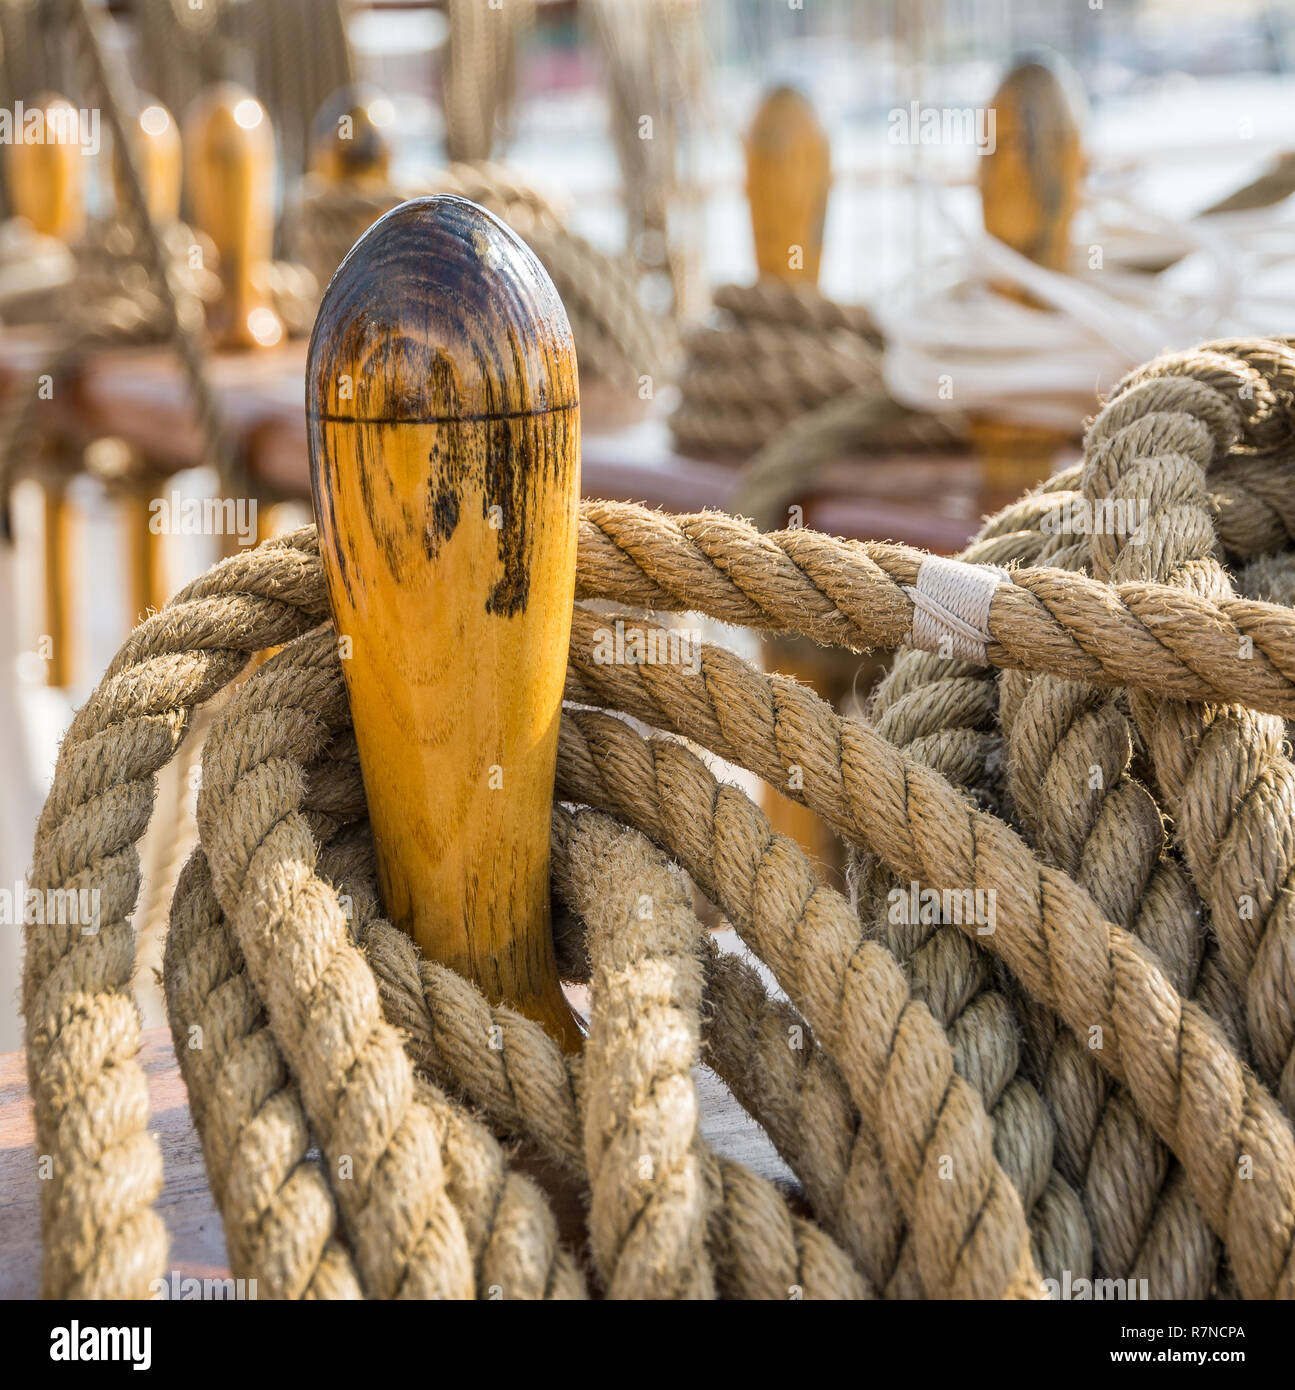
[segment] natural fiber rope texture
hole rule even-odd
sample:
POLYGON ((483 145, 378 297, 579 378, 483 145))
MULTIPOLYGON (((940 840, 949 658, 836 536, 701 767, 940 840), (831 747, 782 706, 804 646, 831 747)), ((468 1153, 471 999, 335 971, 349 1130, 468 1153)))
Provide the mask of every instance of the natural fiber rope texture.
MULTIPOLYGON (((232 1001, 215 1062, 260 1057, 228 1101, 195 1071, 195 1106, 219 1201, 242 1224, 229 1244, 240 1260, 265 1252, 283 1292, 480 1295, 487 1254, 534 1294, 579 1288, 544 1214, 516 1184, 518 1227, 493 1220, 510 1180, 450 1097, 458 1092, 590 1174, 598 1282, 627 1292, 861 1296, 872 1290, 1031 1295, 1053 1257, 1035 1226, 1036 1263, 1017 1187, 1029 1174, 997 1151, 985 1109, 1011 1059, 968 1047, 915 996, 904 968, 739 793, 721 786, 680 743, 644 740, 608 715, 574 711, 564 723, 559 773, 565 793, 604 805, 673 854, 767 960, 840 1080, 824 1145, 846 1153, 859 1127, 872 1132, 851 1162, 859 1189, 819 1177, 820 1227, 793 1216, 771 1187, 696 1149, 696 1111, 682 1082, 703 1044, 701 1000, 721 972, 708 962, 679 881, 620 827, 567 856, 567 884, 588 930, 596 1042, 574 1072, 536 1029, 513 1016, 508 1063, 463 1019, 502 1019, 467 982, 400 952, 369 906, 349 920, 335 882, 370 904, 356 760, 334 643, 325 625, 322 571, 311 530, 222 564, 134 632, 69 732, 38 832, 32 887, 101 889, 101 931, 28 926, 24 999, 39 1150, 55 1160, 43 1193, 47 1292, 141 1293, 164 1259, 163 1231, 149 1207, 161 1179, 136 1052, 139 1019, 127 995, 133 954, 127 919, 139 887, 135 844, 147 823, 152 777, 182 737, 189 709, 230 682, 254 650, 287 642, 225 708, 206 754, 199 816, 210 894, 193 868, 177 901, 175 954, 213 983, 168 982, 172 998, 232 1001), (671 1179, 656 1195, 620 1163, 604 1166, 628 1117, 641 1114, 650 1157, 671 1179), (268 1242, 258 1214, 299 1212, 300 1248, 268 1242), (257 1188, 256 1137, 276 1145, 286 1190, 257 1188), (640 928, 637 884, 663 913, 640 928), (644 1013, 660 1023, 641 1038, 625 1025, 644 1013), (321 1146, 324 1164, 308 1162, 307 1134, 321 1146)), ((728 652, 704 647, 699 668, 600 665, 594 653, 600 614, 575 610, 567 694, 576 704, 621 710, 709 747, 795 795, 905 879, 996 894, 997 925, 983 937, 968 920, 952 925, 999 956, 1043 1007, 1056 1010, 1107 1071, 1181 1163, 1184 1185, 1224 1244, 1242 1289, 1253 1298, 1294 1293, 1295 1149, 1287 1119, 1203 1008, 1183 999, 1178 962, 1164 967, 1063 870, 1041 863, 1011 829, 866 725, 839 718, 801 686, 757 673, 728 652)), ((1214 400, 1237 372, 1206 362, 1203 381, 1171 363, 1129 386, 1103 417, 1114 432, 1172 412, 1135 407, 1185 389, 1210 439, 1274 448, 1281 431, 1253 410, 1237 425, 1214 400)), ((1008 530, 1062 488, 1023 501, 989 528, 974 559, 989 564, 1028 548, 1008 530)), ((726 553, 729 572, 785 577, 787 549, 758 535, 726 553)), ((652 567, 663 593, 699 568, 685 531, 675 532, 677 568, 652 567)), ((1128 457, 1150 465, 1162 436, 1138 433, 1128 457)), ((787 1080, 749 1094, 752 1106, 786 1104, 787 1080)), ((1058 569, 1053 582, 1086 594, 1104 586, 1058 569)), ((563 819, 557 819, 556 881, 563 883, 563 819)), ((643 553, 610 567, 645 574, 643 553)))
MULTIPOLYGON (((1025 1074, 1036 1080, 1055 1120, 1058 1166, 1082 1193, 1092 1232, 1098 1277, 1145 1279, 1151 1297, 1206 1297, 1215 1285, 1218 1245, 1157 1139, 1106 1081, 1081 1042, 1050 1013, 1026 1002, 1025 1074)), ((1194 975, 1205 928, 1190 889, 1167 869, 1154 883, 1148 880, 1163 833, 1159 819, 1141 816, 1135 791, 1117 795, 1115 773, 1122 764, 1109 719, 1094 726, 1095 746, 1075 746, 1087 729, 1081 714, 1072 724, 1065 706, 1039 732, 1067 742, 1066 759, 1053 771, 1039 806, 1051 822, 1081 821, 1104 786, 1114 795, 1106 809, 1107 834, 1093 843, 1094 873, 1058 848, 1058 839, 1026 821, 1035 848, 1087 886, 1108 917, 1156 947, 1181 992, 1194 981, 1200 1002, 1207 998, 1206 972, 1194 975), (1146 912, 1131 913, 1127 897, 1145 884, 1146 912)), ((1004 797, 989 769, 1007 763, 1007 786, 1019 794, 1026 744, 1015 739, 1006 759, 991 726, 997 695, 992 672, 903 652, 871 705, 878 732, 993 805, 1004 797)), ((861 892, 882 932, 904 947, 924 989, 965 1010, 992 990, 985 953, 974 949, 953 925, 890 926, 886 914, 887 893, 899 882, 873 864, 863 866, 861 892)), ((1035 529, 1041 514, 1029 498, 989 521, 962 558, 971 561, 990 551, 1018 563, 1038 564, 1043 557, 1068 568, 1083 562, 1084 538, 1045 534, 1035 529)), ((1014 722, 1013 693, 1031 677, 1009 671, 1002 676, 1002 725, 1014 722)), ((1037 500, 1068 503, 1075 478, 1053 479, 1037 500)), ((1036 686, 1075 691, 1075 684, 1038 676, 1036 686)), ((1114 712, 1109 692, 1096 692, 1108 712, 1114 712)))
MULTIPOLYGON (((762 675, 722 649, 704 648, 699 676, 690 677, 669 666, 611 667, 595 661, 593 630, 604 615, 576 614, 567 695, 577 703, 615 707, 691 740, 756 772, 793 798, 802 800, 842 834, 879 854, 898 875, 943 889, 974 885, 997 896, 997 930, 981 938, 1041 1002, 1058 1011, 1083 1038, 1100 1027, 1103 1046, 1094 1055, 1114 1076, 1128 1083, 1142 1112, 1183 1162, 1203 1210, 1227 1243, 1242 1284, 1253 1297, 1295 1293, 1295 1147, 1288 1121, 1266 1090, 1241 1065, 1215 1024, 1195 1005, 1184 1000, 1128 933, 1104 921, 1089 896, 1065 875, 1040 864, 1010 827, 971 806, 939 776, 910 761, 864 725, 839 718, 804 686, 762 675)), ((959 929, 975 937, 974 919, 959 929)))
MULTIPOLYGON (((306 702, 313 707, 316 702, 316 698, 319 694, 319 690, 313 690, 308 693, 313 697, 306 702)), ((226 741, 226 746, 242 747, 244 743, 240 740, 226 741)), ((294 554, 295 546, 285 546, 283 549, 286 555, 290 555, 294 554)), ((291 689, 300 689, 300 683, 295 680, 289 683, 291 689)), ((318 573, 316 569, 315 578, 315 584, 318 585, 318 573)), ((166 617, 166 614, 160 616, 166 617)))
MULTIPOLYGON (((1245 709, 1185 706, 1146 690, 1130 695, 1130 708, 1149 749, 1164 804, 1172 814, 1176 838, 1212 918, 1227 973, 1244 998, 1246 1029, 1256 1068, 1291 1111, 1295 1106, 1295 911, 1295 767, 1290 760, 1283 721, 1245 709)), ((1090 431, 1084 480, 1085 496, 1154 496, 1147 546, 1134 548, 1122 532, 1092 538, 1094 570, 1099 577, 1153 579, 1212 596, 1231 597, 1232 585, 1216 557, 1204 475, 1218 448, 1217 434, 1205 426, 1215 418, 1240 420, 1249 403, 1251 375, 1241 359, 1203 350, 1159 360, 1121 385, 1090 431), (1154 453, 1156 468, 1151 477, 1146 460, 1154 453)))
MULTIPOLYGON (((707 1212, 713 1199, 717 1210, 704 1224, 716 1227, 709 1239, 715 1245, 717 1276, 730 1292, 743 1297, 785 1297, 790 1286, 810 1297, 861 1297, 868 1289, 834 1245, 813 1227, 790 1214, 773 1188, 732 1165, 698 1152, 699 1173, 712 1193, 705 1199, 707 1212)), ((326 631, 293 644, 261 669, 230 703, 216 738, 217 749, 239 747, 240 779, 255 787, 259 801, 268 782, 292 777, 295 750, 310 745, 310 720, 327 725, 336 717, 345 718, 345 693, 332 632, 326 631)), ((472 1170, 462 1151, 466 1144, 488 1153, 496 1170, 501 1162, 486 1136, 474 1132, 439 1092, 425 1086, 420 1095, 426 1107, 429 1094, 439 1097, 434 1109, 444 1114, 443 1133, 455 1146, 446 1152, 446 1192, 460 1216, 471 1247, 491 1253, 493 1276, 477 1273, 478 1295, 498 1286, 507 1297, 572 1296, 570 1261, 553 1249, 552 1225, 536 1216, 522 1223, 497 1196, 498 1180, 483 1195, 481 1181, 456 1193, 455 1170, 472 1170)), ((320 985, 306 1005, 311 1014, 296 1044, 308 1050, 293 1071, 312 1070, 328 1062, 326 1039, 346 1035, 358 1068, 368 1047, 356 1041, 354 1028, 342 1031, 329 1024, 330 994, 337 986, 325 986, 325 978, 339 974, 338 956, 320 967, 320 985)), ((352 740, 337 757, 320 762, 312 788, 299 799, 299 813, 311 803, 331 809, 312 813, 335 823, 339 812, 363 804, 352 740)), ((643 1296, 657 1291, 660 1279, 692 1279, 691 1267, 676 1249, 660 1256, 634 1256, 633 1272, 614 1274, 622 1256, 608 1255, 607 1283, 611 1290, 643 1296)), ((636 912, 640 910, 644 886, 653 874, 660 880, 660 868, 644 867, 642 852, 603 843, 581 852, 624 885, 636 912)), ((351 876, 344 847, 333 863, 337 878, 345 883, 352 904, 350 922, 357 932, 368 934, 379 928, 371 920, 377 899, 371 882, 376 872, 370 849, 365 871, 366 881, 357 884, 351 876)), ((280 892, 298 905, 293 919, 296 929, 327 932, 329 891, 318 877, 299 878, 291 895, 280 892), (313 911, 301 905, 318 895, 325 895, 313 911)), ((637 1166, 645 1150, 635 1146, 646 1141, 642 1131, 630 1129, 633 1190, 652 1199, 645 1211, 657 1211, 668 1226, 678 1207, 667 1188, 647 1182, 637 1166)), ((428 1176, 416 1167, 411 1173, 403 1151, 390 1152, 380 1162, 391 1200, 402 1192, 406 1201, 418 1200, 428 1176)), ((682 915, 694 951, 699 950, 701 930, 680 897, 678 883, 662 880, 653 897, 663 911, 669 904, 676 919, 682 915)), ((596 892, 579 900, 593 928, 618 918, 614 895, 596 892)), ((682 1143, 681 1152, 691 1153, 696 1146, 695 1113, 680 1135, 679 1127, 658 1114, 661 1144, 682 1143)), ((375 1091, 383 1099, 378 1114, 391 1116, 393 1097, 364 1078, 349 1077, 345 1087, 358 1086, 366 1098, 375 1091)), ((644 1081, 643 1101, 650 1107, 660 1101, 666 1078, 655 1073, 644 1081)), ((637 987, 627 1004, 634 1019, 651 1006, 637 987)), ((488 1030, 472 1035, 469 1048, 477 1055, 487 1051, 488 1030)), ((591 1068, 601 1027, 596 1013, 585 1068, 591 1068)), ((224 1087, 242 1088, 232 1062, 224 1063, 224 1087)), ((178 925, 194 901, 202 911, 201 884, 177 913, 178 925)), ((358 1134, 382 1132, 382 1125, 370 1111, 358 1134)), ((191 1016, 172 1014, 176 1035, 193 1026, 191 1016)), ((661 972, 649 955, 645 967, 645 988, 661 972)), ((471 985, 459 980, 479 1011, 488 1007, 471 985)), ((612 1201, 626 1184, 608 1180, 604 1187, 612 1201)), ((356 1218, 347 1216, 345 1193, 339 1192, 343 1222, 349 1226, 356 1218)), ((635 1220, 636 1240, 642 1242, 647 1223, 635 1220)), ((209 900, 205 911, 217 929, 220 921, 209 900)), ((709 1288, 709 1276, 704 1269, 697 1271, 703 1289, 709 1288)), ((302 957, 280 938, 289 958, 302 957)), ((620 1022, 607 1031, 619 1035, 626 1025, 620 1022)), ((278 873, 282 854, 269 856, 278 873)), ((273 998, 272 972, 263 977, 273 998)), ((666 1150, 648 1148, 648 1155, 662 1157, 666 1150)), ((239 863, 247 853, 246 842, 240 841, 239 863)), ((300 860, 293 860, 293 874, 301 875, 300 860)), ((275 820, 275 833, 283 831, 284 819, 275 820)), ((531 1188, 520 1188, 532 1207, 531 1188)), ((600 1182, 593 1185, 596 1213, 600 1182)), ((219 844, 213 844, 212 854, 220 860, 219 844)), ((303 1087, 303 1101, 310 1104, 310 1093, 303 1087)), ((559 1087, 574 1096, 573 1084, 559 1087)), ((615 836, 624 841, 624 830, 616 829, 615 836)), ((516 1188, 521 1178, 506 1179, 516 1188)), ((351 1142, 337 1137, 334 1144, 351 1142)))
MULTIPOLYGON (((825 644, 858 650, 899 646, 914 626, 911 590, 926 556, 923 552, 897 544, 838 540, 804 528, 763 534, 736 517, 710 512, 670 516, 631 504, 593 501, 582 505, 577 595, 603 597, 657 611, 698 611, 725 621, 772 631, 798 633, 825 644)), ((985 658, 996 666, 1040 670, 1074 679, 1162 691, 1182 700, 1230 699, 1267 713, 1295 714, 1295 619, 1289 609, 1230 596, 1211 597, 1141 580, 1110 585, 1053 569, 1029 567, 1011 570, 994 591, 988 614, 985 658)))

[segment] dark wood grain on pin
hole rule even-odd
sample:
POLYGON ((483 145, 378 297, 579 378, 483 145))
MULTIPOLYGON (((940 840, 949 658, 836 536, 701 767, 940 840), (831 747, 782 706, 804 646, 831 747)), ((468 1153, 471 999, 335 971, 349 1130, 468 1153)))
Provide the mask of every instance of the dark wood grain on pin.
POLYGON ((312 487, 333 612, 352 653, 344 660, 387 911, 430 955, 475 980, 492 1000, 511 1002, 573 1048, 580 1038, 557 981, 548 917, 548 839, 557 735, 573 594, 579 482, 579 410, 575 355, 566 315, 550 279, 525 245, 495 217, 461 198, 414 199, 378 220, 343 261, 324 298, 309 349, 306 380, 312 487))

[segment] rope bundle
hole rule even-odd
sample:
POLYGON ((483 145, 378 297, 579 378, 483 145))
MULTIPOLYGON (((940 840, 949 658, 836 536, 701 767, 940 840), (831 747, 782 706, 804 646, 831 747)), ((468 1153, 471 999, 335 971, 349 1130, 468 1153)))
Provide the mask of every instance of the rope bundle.
POLYGON ((791 424, 847 396, 855 405, 853 422, 867 449, 949 442, 956 427, 946 419, 925 417, 895 406, 881 379, 881 338, 865 309, 838 305, 807 284, 790 285, 764 277, 751 286, 729 285, 716 289, 713 302, 721 312, 721 325, 695 328, 685 336, 686 364, 678 379, 682 400, 669 421, 676 448, 691 455, 744 458, 757 453, 791 424), (858 429, 859 401, 868 408, 867 429, 858 429))
MULTIPOLYGON (((597 634, 610 618, 576 603, 551 839, 561 971, 592 986, 585 1054, 570 1059, 536 1026, 429 959, 381 917, 359 764, 313 528, 225 561, 135 630, 68 732, 37 835, 31 887, 101 890, 101 927, 28 926, 24 1000, 38 1151, 54 1160, 42 1193, 48 1295, 141 1295, 165 1260, 165 1232, 152 1206, 161 1184, 129 993, 138 856, 156 772, 175 752, 194 708, 230 687, 255 651, 283 648, 225 696, 204 753, 199 847, 176 889, 164 972, 171 1026, 235 1271, 279 1297, 1041 1297, 1044 1279, 1147 1279, 1151 1296, 1295 1296, 1295 1140, 1292 1136, 1291 872, 1295 872, 1295 790, 1278 717, 1291 712, 1295 611, 1234 594, 1222 556, 1268 594, 1290 593, 1290 535, 1260 497, 1288 466, 1295 356, 1285 343, 1226 344, 1160 360, 1122 383, 1089 431, 1086 461, 989 520, 962 563, 1008 567, 980 621, 988 667, 911 648, 901 651, 866 723, 840 717, 804 687, 706 647, 699 666, 603 664, 597 634), (857 907, 829 888, 743 792, 716 780, 688 743, 749 769, 814 810, 856 848, 857 907), (797 1174, 810 1215, 700 1139, 692 1066, 715 1068, 797 1174), (544 1191, 506 1156, 499 1139, 519 1140, 587 1194, 589 1251, 564 1247, 544 1191), (694 916, 688 881, 717 906, 786 992, 776 997, 743 958, 718 954, 694 916), (993 894, 993 926, 942 906, 916 920, 895 917, 894 893, 993 894), (1145 499, 1130 523, 1089 535, 1056 530, 1047 519, 1116 498, 1145 499)), ((591 502, 582 509, 577 596, 715 616, 846 645, 901 644, 913 628, 920 553, 796 532, 765 535, 719 514, 669 518, 628 506, 591 502)))

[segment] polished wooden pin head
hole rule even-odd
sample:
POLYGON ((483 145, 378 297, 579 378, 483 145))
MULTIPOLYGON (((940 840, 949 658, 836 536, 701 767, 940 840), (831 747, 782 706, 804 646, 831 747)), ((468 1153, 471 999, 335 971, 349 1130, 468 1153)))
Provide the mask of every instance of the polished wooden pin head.
POLYGON ((389 182, 391 151, 385 131, 394 116, 394 109, 389 99, 369 89, 348 86, 341 89, 322 105, 311 129, 310 148, 310 168, 312 173, 330 183, 341 185, 382 186, 389 182))
POLYGON ((818 283, 830 173, 829 142, 810 104, 802 94, 789 86, 772 90, 760 104, 745 142, 748 196, 759 273, 782 281, 818 283))
POLYGON ((185 138, 188 186, 195 224, 212 239, 220 256, 221 300, 210 312, 210 325, 216 341, 223 346, 241 348, 274 346, 284 337, 283 323, 256 285, 256 274, 272 259, 276 186, 275 141, 266 110, 249 92, 233 84, 218 84, 198 98, 188 118, 185 138))
POLYGON ((556 747, 573 599, 579 490, 579 410, 575 353, 567 317, 553 284, 530 250, 494 216, 464 199, 442 196, 408 201, 381 218, 363 235, 336 272, 321 303, 307 358, 307 410, 314 504, 368 799, 386 910, 433 957, 476 981, 490 999, 515 1005, 572 1048, 580 1037, 557 980, 549 921, 549 841, 556 747))
POLYGON ((70 243, 80 238, 85 226, 86 146, 81 137, 80 114, 61 96, 46 93, 36 98, 15 122, 11 143, 6 151, 5 172, 10 205, 16 215, 25 218, 38 233, 70 243))

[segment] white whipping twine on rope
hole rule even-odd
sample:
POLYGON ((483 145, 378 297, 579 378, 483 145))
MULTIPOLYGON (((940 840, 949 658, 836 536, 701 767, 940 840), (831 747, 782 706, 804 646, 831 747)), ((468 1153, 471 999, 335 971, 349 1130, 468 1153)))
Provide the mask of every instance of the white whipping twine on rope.
POLYGON ((1289 323, 1294 265, 1289 248, 1292 200, 1265 208, 1186 219, 1170 219, 1118 193, 1094 197, 1085 211, 1090 225, 1075 234, 1075 273, 1061 274, 1035 264, 980 229, 968 232, 938 191, 946 225, 958 232, 962 246, 910 275, 875 307, 874 316, 885 340, 882 370, 887 390, 899 403, 924 412, 983 410, 1020 423, 1071 431, 1122 374, 1165 350, 1178 350, 1208 338, 1270 335, 1289 323), (1140 242, 1145 253, 1183 257, 1157 274, 1129 270, 1140 242), (1026 292, 1042 308, 1020 303, 993 288, 1007 284, 1026 292), (1090 269, 1086 257, 1091 246, 1104 248, 1104 269, 1090 269), (1281 256, 1274 251, 1274 232, 1285 233, 1281 256))
POLYGON ((988 628, 989 611, 998 583, 1011 579, 1007 571, 997 566, 959 561, 929 554, 920 565, 915 587, 904 586, 904 591, 913 603, 913 619, 908 641, 916 649, 939 653, 948 657, 987 664, 986 647, 992 635, 988 628))

